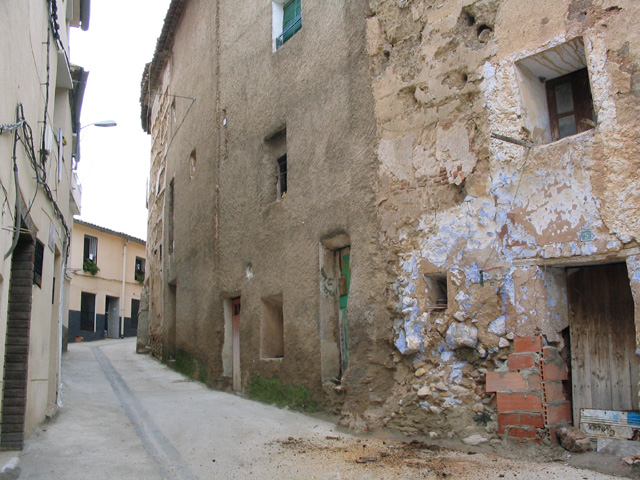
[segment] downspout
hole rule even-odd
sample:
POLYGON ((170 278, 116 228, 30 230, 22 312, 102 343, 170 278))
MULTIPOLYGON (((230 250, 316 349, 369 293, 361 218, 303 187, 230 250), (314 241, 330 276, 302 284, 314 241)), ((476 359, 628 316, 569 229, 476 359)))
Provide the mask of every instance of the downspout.
POLYGON ((129 242, 128 238, 124 245, 123 252, 123 258, 122 279, 122 283, 120 315, 120 339, 125 337, 124 323, 125 303, 126 274, 127 246, 129 242))
POLYGON ((57 380, 56 403, 59 409, 62 407, 61 390, 61 374, 62 370, 61 366, 62 356, 63 334, 64 308, 65 289, 67 274, 66 270, 67 262, 67 254, 69 243, 68 237, 65 237, 63 244, 63 251, 61 271, 61 276, 59 298, 59 307, 58 330, 59 339, 58 344, 58 359, 57 380))

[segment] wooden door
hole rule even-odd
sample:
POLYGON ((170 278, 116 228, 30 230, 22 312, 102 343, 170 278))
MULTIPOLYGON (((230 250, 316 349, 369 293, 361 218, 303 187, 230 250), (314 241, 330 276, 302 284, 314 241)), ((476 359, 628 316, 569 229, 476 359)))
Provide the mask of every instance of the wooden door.
POLYGON ((638 410, 638 379, 639 363, 635 351, 634 305, 625 263, 606 265, 567 269, 569 307, 571 316, 570 332, 571 336, 571 375, 574 424, 578 425, 580 408, 590 408, 616 410, 638 410))
POLYGON ((240 321, 241 301, 239 297, 231 300, 232 318, 232 367, 233 389, 235 391, 241 391, 240 355, 240 321))

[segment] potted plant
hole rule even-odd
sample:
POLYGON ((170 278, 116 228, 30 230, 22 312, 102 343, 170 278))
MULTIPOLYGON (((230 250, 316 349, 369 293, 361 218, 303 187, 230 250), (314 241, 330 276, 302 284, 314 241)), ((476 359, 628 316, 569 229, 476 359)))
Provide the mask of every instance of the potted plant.
POLYGON ((85 258, 83 262, 83 269, 85 272, 89 272, 90 274, 95 276, 99 271, 100 270, 96 263, 92 260, 88 258, 85 258))

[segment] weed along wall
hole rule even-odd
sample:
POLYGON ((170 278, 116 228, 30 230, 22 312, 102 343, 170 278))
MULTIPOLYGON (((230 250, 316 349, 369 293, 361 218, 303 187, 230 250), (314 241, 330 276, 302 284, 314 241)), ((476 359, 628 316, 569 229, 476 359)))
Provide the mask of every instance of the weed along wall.
POLYGON ((377 204, 389 269, 396 279, 390 296, 397 372, 383 422, 409 432, 450 432, 463 438, 475 432, 539 439, 556 425, 578 420, 579 407, 637 409, 636 311, 631 293, 638 292, 637 240, 638 236, 637 149, 638 78, 635 69, 640 39, 625 34, 640 11, 634 2, 620 2, 609 8, 576 1, 542 1, 523 12, 518 1, 397 2, 371 0, 367 34, 376 106, 380 165, 377 204), (588 394, 607 361, 621 355, 621 380, 614 389, 624 400, 588 394), (587 363, 599 341, 594 329, 618 345, 621 328, 630 340, 587 363), (598 314, 611 308, 622 314, 624 326, 615 327, 610 314, 598 321, 598 314), (575 311, 582 311, 584 320, 575 319, 575 311), (558 98, 550 108, 548 94, 558 98), (574 95, 567 100, 566 89, 573 89, 574 95))

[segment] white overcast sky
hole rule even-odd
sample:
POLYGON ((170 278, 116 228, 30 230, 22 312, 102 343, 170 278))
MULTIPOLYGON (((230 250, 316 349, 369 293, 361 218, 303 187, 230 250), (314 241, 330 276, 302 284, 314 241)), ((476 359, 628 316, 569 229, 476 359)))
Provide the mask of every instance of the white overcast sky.
POLYGON ((140 114, 140 83, 145 63, 151 61, 155 47, 170 0, 91 0, 90 29, 86 32, 72 27, 70 42, 70 61, 90 72, 81 115, 82 126, 104 120, 115 120, 119 126, 110 128, 86 127, 81 134, 81 160, 77 170, 82 190, 81 220, 144 239, 147 233, 146 187, 150 158, 150 137, 141 129, 140 114))

